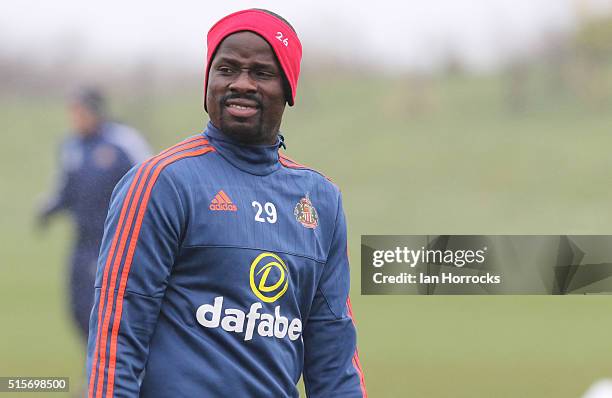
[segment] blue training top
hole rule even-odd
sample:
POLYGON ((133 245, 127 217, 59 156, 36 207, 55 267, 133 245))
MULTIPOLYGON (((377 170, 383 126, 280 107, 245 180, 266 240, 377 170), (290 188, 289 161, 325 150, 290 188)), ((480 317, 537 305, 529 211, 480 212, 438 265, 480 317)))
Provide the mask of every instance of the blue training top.
POLYGON ((365 387, 356 347, 356 334, 348 297, 350 282, 345 219, 339 189, 322 175, 279 155, 279 143, 271 146, 246 146, 233 141, 210 123, 205 132, 180 143, 132 169, 115 188, 105 228, 97 272, 94 307, 91 314, 87 364, 90 397, 298 397, 297 383, 303 372, 308 397, 365 397, 365 387))

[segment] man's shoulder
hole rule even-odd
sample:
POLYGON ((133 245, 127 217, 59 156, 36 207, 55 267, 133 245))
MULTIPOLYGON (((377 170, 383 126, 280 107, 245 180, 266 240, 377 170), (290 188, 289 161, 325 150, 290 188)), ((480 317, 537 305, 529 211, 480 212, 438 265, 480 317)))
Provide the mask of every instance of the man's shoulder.
POLYGON ((81 146, 81 140, 75 132, 69 131, 64 134, 59 143, 59 147, 61 151, 69 150, 73 150, 81 146))
POLYGON ((159 173, 173 180, 181 181, 187 179, 191 173, 190 171, 195 167, 200 167, 200 162, 208 154, 215 151, 214 147, 210 143, 202 134, 197 134, 189 137, 162 151, 156 155, 149 158, 143 164, 152 169, 159 169, 159 173))
POLYGON ((83 164, 84 150, 81 139, 74 132, 68 132, 62 139, 59 145, 59 157, 62 168, 67 171, 73 171, 79 168, 83 164))
POLYGON ((104 123, 103 132, 104 137, 110 140, 120 140, 121 142, 130 143, 138 141, 139 142, 144 141, 144 139, 139 131, 132 127, 122 123, 113 121, 109 121, 104 123))
POLYGON ((149 188, 154 192, 163 192, 166 188, 153 188, 163 186, 172 186, 172 189, 189 186, 191 182, 191 176, 196 175, 201 167, 197 163, 197 159, 201 159, 207 154, 215 150, 201 134, 188 138, 133 166, 124 176, 122 180, 121 186, 142 186, 141 190, 144 192, 149 188))
POLYGON ((300 163, 292 159, 282 152, 279 152, 279 160, 283 167, 287 169, 292 170, 299 174, 315 179, 316 183, 327 187, 336 194, 340 192, 339 187, 334 183, 332 179, 318 170, 306 165, 300 163))
POLYGON ((148 144, 139 131, 127 125, 116 122, 106 122, 103 129, 103 136, 104 140, 114 146, 115 146, 125 154, 133 164, 141 162, 152 155, 148 144))

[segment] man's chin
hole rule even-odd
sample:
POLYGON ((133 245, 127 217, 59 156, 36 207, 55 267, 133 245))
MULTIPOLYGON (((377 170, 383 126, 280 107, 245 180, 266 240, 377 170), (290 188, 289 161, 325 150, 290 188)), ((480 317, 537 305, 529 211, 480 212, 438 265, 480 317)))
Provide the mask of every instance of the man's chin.
POLYGON ((233 122, 223 121, 220 126, 223 133, 231 137, 232 138, 245 143, 256 143, 262 140, 263 138, 260 126, 257 124, 233 122))

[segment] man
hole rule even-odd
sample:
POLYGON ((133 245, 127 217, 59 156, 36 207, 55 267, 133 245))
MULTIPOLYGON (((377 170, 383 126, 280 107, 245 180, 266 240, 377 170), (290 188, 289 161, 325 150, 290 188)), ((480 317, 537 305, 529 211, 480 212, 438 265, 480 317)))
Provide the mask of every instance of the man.
POLYGON ((109 202, 113 188, 125 173, 134 165, 150 155, 146 142, 132 129, 120 124, 107 121, 105 101, 100 91, 94 88, 82 88, 72 96, 69 106, 69 112, 74 130, 64 142, 61 148, 61 167, 59 183, 54 194, 40 207, 38 216, 41 226, 46 226, 51 216, 61 211, 69 211, 76 225, 76 240, 71 257, 70 276, 70 304, 73 317, 82 336, 87 340, 90 313, 93 303, 93 291, 97 259, 109 202))
POLYGON ((301 45, 292 27, 274 13, 253 9, 234 13, 220 20, 209 30, 205 94, 205 105, 211 120, 203 134, 188 139, 131 170, 117 186, 111 204, 99 261, 88 351, 89 397, 298 397, 296 385, 302 373, 309 397, 366 397, 364 381, 356 346, 356 335, 349 303, 349 270, 345 222, 339 190, 323 176, 278 154, 283 142, 279 131, 285 103, 294 104, 301 58, 301 45))

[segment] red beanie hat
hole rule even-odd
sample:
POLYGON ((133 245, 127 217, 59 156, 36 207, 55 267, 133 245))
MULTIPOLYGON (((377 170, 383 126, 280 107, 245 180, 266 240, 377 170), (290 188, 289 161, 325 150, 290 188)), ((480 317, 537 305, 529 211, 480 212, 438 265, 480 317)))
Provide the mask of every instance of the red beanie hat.
POLYGON ((280 19, 262 10, 250 9, 233 13, 219 20, 209 31, 207 37, 207 63, 204 88, 204 104, 206 109, 206 97, 209 72, 213 57, 219 45, 227 36, 240 31, 251 31, 259 35, 270 44, 273 50, 291 89, 291 95, 288 101, 290 107, 294 104, 300 70, 302 51, 301 43, 293 29, 280 19))

